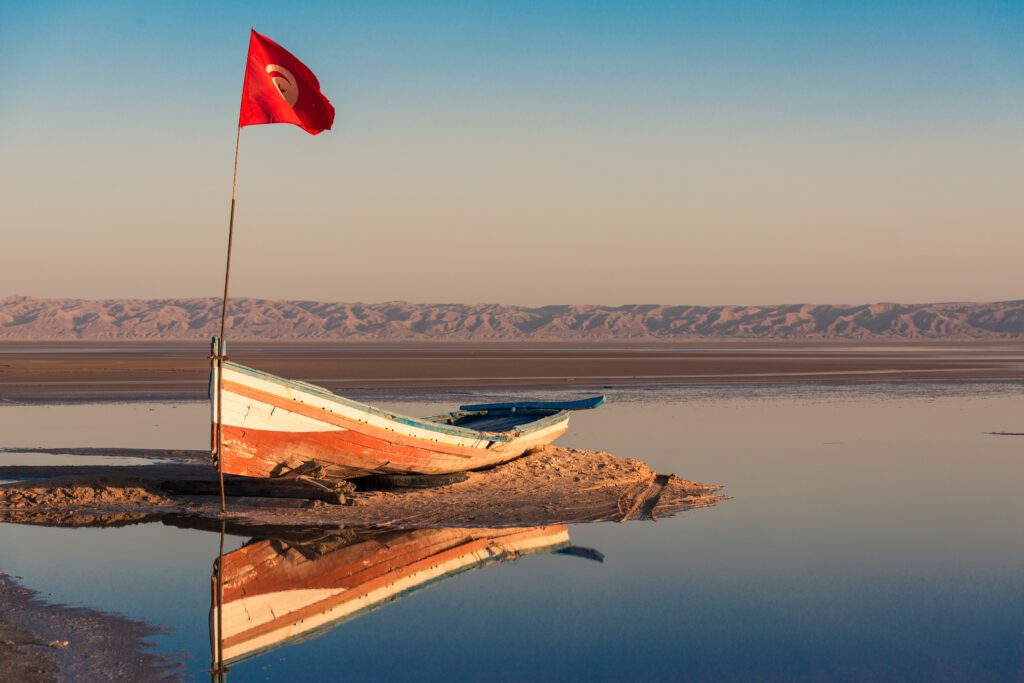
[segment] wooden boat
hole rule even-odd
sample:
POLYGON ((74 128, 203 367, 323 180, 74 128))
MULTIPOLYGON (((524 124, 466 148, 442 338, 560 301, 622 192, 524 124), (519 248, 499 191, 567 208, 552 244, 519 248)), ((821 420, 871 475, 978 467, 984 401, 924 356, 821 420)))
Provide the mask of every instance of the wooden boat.
MULTIPOLYGON (((210 617, 214 671, 274 648, 312 637, 444 579, 477 568, 541 552, 572 551, 566 525, 525 528, 487 529, 440 528, 405 531, 343 531, 332 539, 293 546, 274 539, 254 542, 221 557, 215 565, 210 617)), ((566 553, 600 560, 604 557, 590 548, 566 553)))
MULTIPOLYGON (((210 390, 215 451, 218 415, 222 420, 221 453, 223 473, 254 477, 276 477, 319 468, 333 478, 347 478, 375 474, 444 474, 484 468, 514 459, 532 447, 550 443, 566 432, 571 411, 594 408, 604 403, 603 395, 570 402, 526 402, 465 405, 450 413, 426 418, 409 417, 350 400, 315 385, 280 377, 225 360, 212 363, 210 390)), ((222 353, 218 341, 214 338, 213 358, 222 353)))

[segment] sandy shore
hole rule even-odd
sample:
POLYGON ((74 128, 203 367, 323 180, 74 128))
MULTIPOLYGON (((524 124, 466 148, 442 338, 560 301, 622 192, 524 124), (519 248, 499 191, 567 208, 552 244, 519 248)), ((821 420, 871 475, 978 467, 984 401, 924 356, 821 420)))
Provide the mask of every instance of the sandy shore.
POLYGON ((177 680, 175 663, 151 652, 147 639, 156 634, 157 630, 142 622, 85 608, 48 604, 34 592, 21 586, 14 578, 0 573, 0 680, 24 683, 48 683, 52 681, 168 681, 177 680))
MULTIPOLYGON (((233 360, 280 375, 315 383, 336 391, 356 388, 551 387, 594 387, 667 384, 887 381, 1024 381, 1024 344, 1007 342, 887 342, 841 343, 716 341, 676 343, 656 342, 618 343, 344 343, 234 344, 230 353, 233 360)), ((14 401, 47 398, 198 398, 205 395, 208 370, 207 347, 202 344, 172 343, 0 343, 0 400, 14 401)))
MULTIPOLYGON (((394 491, 362 490, 347 493, 347 504, 341 505, 295 498, 231 497, 228 504, 229 518, 236 525, 285 527, 289 526, 422 528, 439 527, 502 527, 612 521, 649 520, 668 517, 686 510, 710 506, 724 500, 719 486, 690 481, 670 474, 657 474, 641 461, 600 452, 544 446, 516 460, 492 469, 469 473, 466 481, 438 488, 394 491)), ((213 468, 188 455, 151 465, 117 466, 0 467, 0 479, 22 479, 18 482, 0 486, 0 521, 65 526, 108 526, 171 518, 220 519, 219 499, 213 496, 170 493, 182 481, 216 481, 213 468)))

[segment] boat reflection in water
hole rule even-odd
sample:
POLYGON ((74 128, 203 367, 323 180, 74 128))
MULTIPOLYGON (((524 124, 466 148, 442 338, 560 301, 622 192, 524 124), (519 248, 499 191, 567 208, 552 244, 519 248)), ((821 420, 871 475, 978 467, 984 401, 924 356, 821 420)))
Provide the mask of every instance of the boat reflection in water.
POLYGON ((557 552, 602 561, 603 557, 598 551, 571 546, 566 525, 522 528, 474 529, 448 528, 409 530, 334 530, 317 537, 285 541, 274 539, 252 541, 236 551, 221 555, 214 564, 210 621, 214 680, 223 680, 228 666, 286 644, 310 638, 443 579, 484 566, 543 552, 557 552))

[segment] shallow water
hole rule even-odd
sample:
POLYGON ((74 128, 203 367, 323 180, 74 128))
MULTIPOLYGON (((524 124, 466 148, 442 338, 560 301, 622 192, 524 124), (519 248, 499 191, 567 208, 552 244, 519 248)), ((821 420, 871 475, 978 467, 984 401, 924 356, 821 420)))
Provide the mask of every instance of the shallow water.
MULTIPOLYGON (((574 416, 570 431, 560 443, 642 458, 655 469, 725 486, 733 500, 654 523, 579 525, 568 528, 571 543, 601 551, 605 562, 543 552, 450 576, 303 642, 282 646, 232 666, 227 680, 509 680, 920 679, 1018 680, 1024 676, 1024 501, 1024 437, 990 435, 992 431, 1024 432, 1024 387, 1016 384, 874 385, 800 387, 689 387, 610 391, 608 406, 574 416)), ((218 554, 219 535, 155 524, 115 529, 51 529, 0 524, 0 568, 56 600, 119 612, 164 627, 157 648, 181 658, 190 677, 202 681, 210 668, 209 620, 211 567, 218 554)), ((204 403, 0 406, 0 446, 205 448, 208 435, 204 403)), ((434 414, 456 404, 524 394, 485 392, 435 393, 436 400, 394 394, 363 396, 405 413, 434 414)), ((249 539, 228 537, 227 553, 249 539)))

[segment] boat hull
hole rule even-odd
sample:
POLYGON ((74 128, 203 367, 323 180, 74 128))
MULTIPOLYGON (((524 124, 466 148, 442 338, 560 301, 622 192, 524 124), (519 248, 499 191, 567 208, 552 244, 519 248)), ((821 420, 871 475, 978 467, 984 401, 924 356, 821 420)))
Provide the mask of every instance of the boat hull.
POLYGON ((351 477, 388 473, 443 474, 490 467, 516 458, 532 447, 553 442, 568 429, 569 411, 561 411, 529 424, 528 428, 501 433, 485 432, 433 423, 389 413, 339 397, 317 386, 282 379, 237 364, 224 362, 219 405, 217 401, 217 368, 210 378, 215 436, 218 414, 222 422, 220 449, 224 473, 253 477, 279 477, 310 463, 328 466, 333 476, 351 477))

